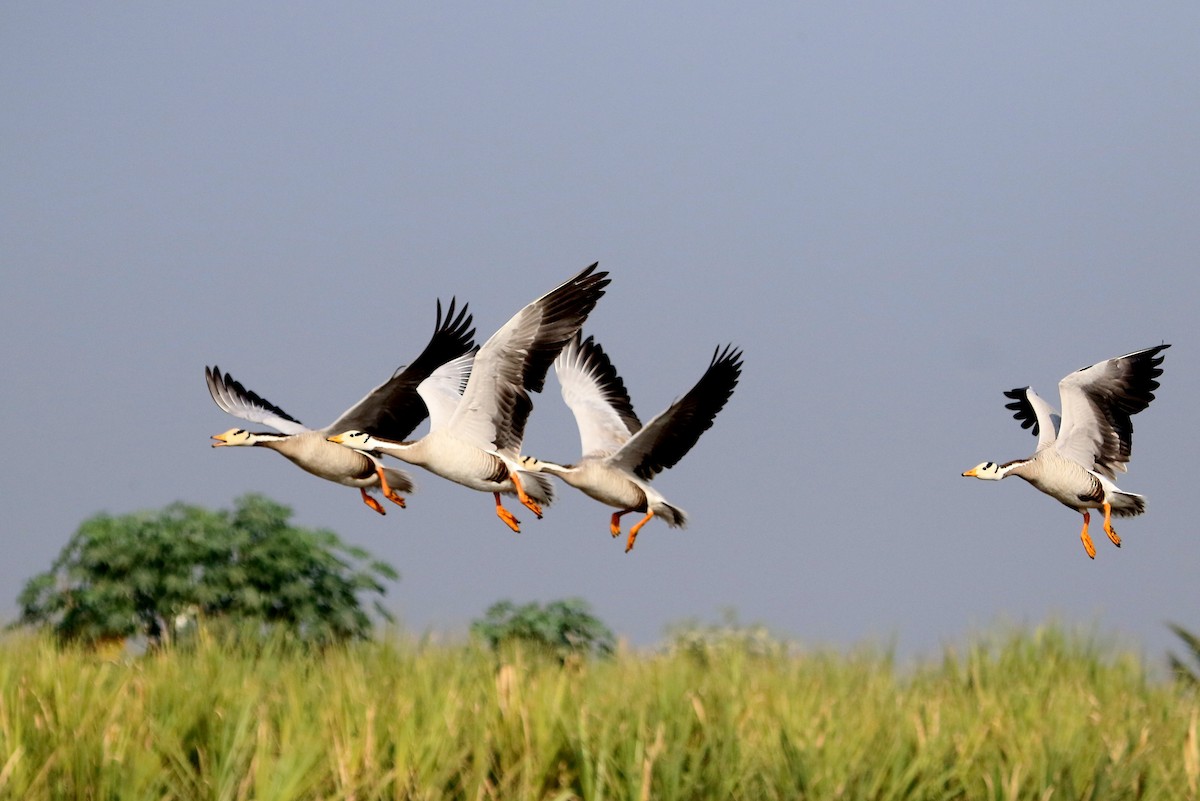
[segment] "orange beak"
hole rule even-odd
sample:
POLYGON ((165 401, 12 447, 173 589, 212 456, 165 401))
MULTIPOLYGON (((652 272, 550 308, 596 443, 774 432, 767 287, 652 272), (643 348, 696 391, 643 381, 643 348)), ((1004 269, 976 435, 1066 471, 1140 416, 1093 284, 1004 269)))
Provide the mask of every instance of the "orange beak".
POLYGON ((212 435, 210 439, 217 440, 216 442, 212 443, 212 447, 219 447, 228 445, 226 438, 226 434, 218 434, 216 435, 212 435))
POLYGON ((972 468, 962 473, 962 477, 977 477, 977 468, 972 468))
POLYGON ((343 435, 339 434, 327 437, 327 441, 339 444, 343 443, 343 435))

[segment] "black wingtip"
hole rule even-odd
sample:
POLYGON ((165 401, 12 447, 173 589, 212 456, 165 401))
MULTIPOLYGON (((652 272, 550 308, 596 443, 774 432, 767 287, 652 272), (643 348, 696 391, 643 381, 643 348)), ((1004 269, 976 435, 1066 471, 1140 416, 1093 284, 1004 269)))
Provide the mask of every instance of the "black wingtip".
POLYGON ((1013 412, 1013 416, 1019 423, 1022 429, 1032 429, 1032 433, 1036 436, 1040 436, 1040 429, 1032 403, 1028 399, 1029 386, 1012 389, 1003 393, 1005 397, 1012 398, 1012 402, 1005 404, 1005 408, 1013 412))
POLYGON ((455 316, 457 297, 453 295, 443 318, 442 308, 440 298, 437 302, 437 317, 435 325, 435 331, 450 334, 466 343, 473 343, 475 332, 473 325, 473 316, 469 312, 469 303, 465 303, 455 316))
POLYGON ((598 261, 591 264, 572 279, 569 283, 578 284, 586 283, 588 287, 597 291, 597 298, 603 294, 603 290, 612 282, 607 271, 596 271, 599 265, 598 261))
POLYGON ((675 465, 696 443, 701 435, 713 425, 715 418, 731 398, 740 380, 742 367, 742 350, 730 343, 715 349, 713 359, 702 377, 684 396, 673 404, 670 411, 678 425, 673 425, 664 431, 659 441, 634 469, 635 474, 648 481, 658 473, 675 465))
POLYGON ((720 363, 728 363, 735 373, 739 377, 744 364, 743 357, 743 350, 739 347, 734 346, 731 342, 723 346, 719 345, 714 349, 714 353, 711 361, 710 366, 720 363))
POLYGON ((611 282, 606 271, 597 272, 598 262, 594 262, 578 274, 564 282, 536 301, 541 305, 543 317, 536 346, 526 354, 521 377, 524 390, 528 392, 541 392, 550 366, 583 325, 605 292, 605 287, 611 282))

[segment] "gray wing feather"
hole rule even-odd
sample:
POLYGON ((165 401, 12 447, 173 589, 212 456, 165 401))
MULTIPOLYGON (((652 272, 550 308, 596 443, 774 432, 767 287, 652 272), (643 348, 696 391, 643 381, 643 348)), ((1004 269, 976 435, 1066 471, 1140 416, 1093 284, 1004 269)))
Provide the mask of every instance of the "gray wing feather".
POLYGON ((561 387, 562 397, 574 416, 580 435, 583 458, 606 457, 616 453, 642 426, 634 410, 624 383, 603 348, 590 336, 584 341, 578 332, 556 359, 555 368, 561 387))
POLYGON ((597 263, 526 306, 497 331, 478 351, 463 399, 448 426, 477 445, 503 451, 519 451, 532 402, 528 393, 541 391, 549 368, 562 349, 582 326, 610 282, 606 272, 596 272, 597 263))
POLYGON ((298 434, 310 430, 299 421, 256 393, 247 389, 227 372, 223 374, 217 365, 205 368, 205 377, 210 394, 214 401, 223 411, 247 421, 265 424, 285 434, 298 434))
POLYGON ((1131 455, 1133 426, 1131 416, 1144 410, 1155 397, 1163 359, 1159 354, 1171 345, 1163 344, 1085 367, 1065 377, 1059 384, 1063 408, 1062 429, 1055 446, 1064 456, 1111 479, 1115 479, 1115 470, 1125 471, 1131 455))

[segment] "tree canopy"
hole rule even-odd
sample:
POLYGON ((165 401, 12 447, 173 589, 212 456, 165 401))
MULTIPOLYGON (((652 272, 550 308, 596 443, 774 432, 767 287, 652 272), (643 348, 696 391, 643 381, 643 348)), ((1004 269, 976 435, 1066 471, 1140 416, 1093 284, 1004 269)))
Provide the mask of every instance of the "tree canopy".
POLYGON ((544 649, 564 662, 568 656, 594 654, 609 657, 616 647, 613 633, 600 619, 593 615, 589 604, 581 598, 569 598, 542 605, 533 601, 519 606, 508 600, 498 602, 489 607, 484 617, 471 623, 471 630, 494 650, 506 643, 518 642, 544 649))
MULTIPOLYGON (((290 526, 291 509, 262 496, 250 493, 236 500, 233 511, 214 511, 177 502, 161 510, 118 516, 99 514, 83 522, 49 569, 29 580, 18 599, 22 611, 19 624, 50 628, 61 641, 92 643, 141 635, 153 646, 173 638, 177 628, 198 618, 286 631, 307 642, 327 643, 368 636, 372 622, 360 603, 359 594, 385 595, 384 579, 398 579, 395 569, 359 548, 345 545, 333 531, 290 526)), ((376 597, 372 605, 383 618, 392 619, 376 597)))

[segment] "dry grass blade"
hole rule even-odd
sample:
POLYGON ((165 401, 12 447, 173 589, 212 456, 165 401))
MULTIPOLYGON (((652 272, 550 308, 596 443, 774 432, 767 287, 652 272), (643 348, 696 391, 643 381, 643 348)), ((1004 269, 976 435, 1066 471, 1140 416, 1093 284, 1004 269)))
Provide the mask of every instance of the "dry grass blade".
POLYGON ((1136 658, 1055 628, 997 634, 936 662, 898 671, 887 653, 804 653, 751 638, 717 638, 664 653, 618 653, 613 659, 564 664, 550 656, 514 649, 498 659, 472 646, 434 646, 393 639, 326 650, 197 642, 195 647, 113 662, 32 637, 10 637, 0 644, 0 798, 249 799, 260 801, 480 799, 563 800, 868 798, 878 801, 1010 798, 1173 799, 1200 791, 1200 699, 1184 684, 1150 681, 1136 658))

